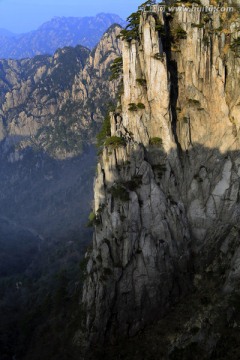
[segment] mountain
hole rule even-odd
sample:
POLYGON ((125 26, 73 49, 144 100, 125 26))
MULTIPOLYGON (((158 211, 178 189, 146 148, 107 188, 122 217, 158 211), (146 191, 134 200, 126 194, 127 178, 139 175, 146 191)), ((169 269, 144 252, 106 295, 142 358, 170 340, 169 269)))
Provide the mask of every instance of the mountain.
POLYGON ((4 31, 0 31, 0 58, 4 59, 13 59, 30 58, 36 55, 46 54, 51 55, 59 48, 81 45, 93 49, 97 44, 106 30, 113 24, 118 24, 124 27, 125 23, 118 15, 101 13, 93 17, 56 17, 40 26, 37 30, 24 34, 12 36, 10 38, 9 34, 4 31))
POLYGON ((89 148, 95 141, 95 137, 106 112, 106 106, 109 102, 113 102, 117 91, 117 82, 112 82, 109 86, 109 67, 114 58, 120 53, 119 41, 115 38, 121 30, 120 26, 112 26, 104 35, 95 50, 91 52, 82 46, 61 48, 52 56, 40 55, 32 59, 18 60, 0 60, 0 84, 2 90, 0 100, 0 125, 1 153, 0 157, 1 167, 1 201, 2 215, 36 230, 46 236, 64 236, 77 225, 78 230, 81 223, 79 219, 79 207, 86 210, 85 201, 81 202, 86 194, 91 194, 90 189, 81 195, 81 184, 90 186, 92 180, 87 181, 87 177, 95 158, 94 151, 89 148), (84 170, 84 162, 89 162, 89 167, 84 170), (61 226, 65 218, 65 225, 64 230, 61 226), (33 192, 31 196, 29 192, 31 188, 33 192), (81 160, 82 155, 86 160, 81 160), (72 210, 76 207, 77 211, 72 210))
POLYGON ((92 229, 87 226, 93 194, 92 187, 97 161, 95 139, 107 112, 108 105, 115 104, 118 87, 118 80, 109 82, 110 66, 114 59, 119 56, 121 49, 120 41, 117 37, 122 28, 118 25, 113 25, 105 33, 93 51, 81 46, 58 49, 53 56, 40 55, 31 59, 17 60, 0 60, 0 84, 1 88, 0 103, 0 261, 0 358, 8 360, 14 357, 18 359, 74 359, 72 339, 77 328, 77 320, 79 316, 79 301, 83 279, 82 262, 83 255, 92 237, 92 229))
POLYGON ((16 36, 16 34, 12 33, 12 32, 7 30, 3 28, 0 28, 0 36, 10 37, 8 38, 16 36))
POLYGON ((189 11, 179 11, 164 13, 155 7, 152 11, 134 13, 130 18, 130 26, 122 33, 123 43, 122 61, 124 90, 117 108, 110 115, 109 132, 106 131, 94 185, 94 203, 92 219, 95 228, 92 247, 86 254, 87 263, 82 302, 85 329, 76 335, 83 347, 83 337, 88 348, 84 359, 238 359, 240 354, 239 310, 240 298, 239 286, 240 276, 240 229, 239 224, 240 206, 240 55, 239 8, 235 5, 232 13, 189 11))

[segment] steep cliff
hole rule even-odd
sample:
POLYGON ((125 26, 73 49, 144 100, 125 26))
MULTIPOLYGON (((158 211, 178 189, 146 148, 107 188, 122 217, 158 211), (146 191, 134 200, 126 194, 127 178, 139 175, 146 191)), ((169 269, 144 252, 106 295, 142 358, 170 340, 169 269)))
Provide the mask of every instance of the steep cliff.
MULTIPOLYGON (((240 177, 240 140, 239 136, 240 118, 240 60, 239 56, 240 22, 237 7, 232 13, 190 12, 180 11, 162 13, 155 7, 155 11, 141 13, 138 38, 123 41, 123 71, 124 93, 118 108, 111 116, 111 137, 106 140, 98 165, 94 188, 94 211, 96 215, 93 249, 88 255, 87 278, 84 288, 83 303, 85 307, 87 336, 91 343, 112 342, 121 337, 131 337, 151 323, 172 311, 177 325, 177 316, 181 319, 182 330, 170 329, 160 336, 169 345, 160 359, 167 359, 175 347, 186 347, 193 340, 202 346, 204 357, 210 356, 222 335, 220 325, 210 332, 207 321, 213 324, 223 311, 228 311, 228 327, 237 309, 228 305, 233 296, 239 296, 237 285, 240 279, 239 255, 240 177), (196 291, 196 300, 185 304, 188 308, 184 317, 183 307, 179 307, 179 313, 173 312, 172 306, 196 291), (200 300, 206 295, 208 300, 204 307, 200 300), (194 315, 190 308, 199 300, 194 315)), ((124 359, 149 358, 138 352, 129 357, 126 353, 124 359)), ((188 359, 182 352, 176 359, 188 359)), ((107 354, 105 358, 114 358, 107 354)))
POLYGON ((59 49, 54 56, 39 56, 32 59, 0 61, 0 84, 1 88, 0 101, 1 134, 0 149, 0 349, 0 358, 7 360, 12 358, 25 360, 56 359, 79 359, 78 349, 73 341, 74 335, 78 328, 80 315, 79 300, 82 284, 81 260, 92 235, 92 229, 86 227, 93 195, 92 184, 96 167, 96 150, 94 145, 96 133, 105 115, 108 103, 115 100, 117 81, 108 84, 108 75, 111 62, 120 52, 119 41, 116 37, 121 29, 118 25, 112 27, 106 32, 95 50, 91 52, 83 47, 59 49))
POLYGON ((117 37, 121 29, 119 25, 110 28, 104 35, 96 48, 91 52, 86 48, 79 46, 75 48, 68 47, 58 50, 54 56, 38 56, 32 59, 16 60, 0 60, 0 84, 1 88, 0 105, 0 216, 8 219, 27 229, 32 228, 45 238, 71 237, 85 229, 92 195, 92 181, 95 169, 96 157, 94 146, 95 138, 106 112, 106 108, 109 102, 114 102, 117 85, 117 81, 113 81, 110 85, 108 79, 110 63, 120 52, 119 41, 117 37))

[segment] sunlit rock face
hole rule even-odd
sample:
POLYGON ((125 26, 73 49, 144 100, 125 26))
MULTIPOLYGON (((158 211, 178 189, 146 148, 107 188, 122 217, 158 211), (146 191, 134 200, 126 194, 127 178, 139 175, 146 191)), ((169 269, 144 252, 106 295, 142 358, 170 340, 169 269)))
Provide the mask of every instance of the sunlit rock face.
POLYGON ((86 329, 90 342, 111 341, 120 336, 132 336, 149 323, 166 314, 169 308, 191 290, 196 279, 210 266, 217 277, 221 262, 225 264, 225 277, 218 283, 221 291, 230 292, 235 287, 240 275, 238 252, 240 206, 239 202, 240 150, 240 67, 239 52, 230 45, 240 36, 238 13, 233 14, 228 18, 218 12, 213 14, 176 12, 170 16, 159 13, 145 13, 141 16, 139 29, 140 41, 122 42, 124 91, 120 105, 111 118, 111 135, 125 138, 125 145, 105 147, 98 163, 94 189, 94 209, 97 220, 93 243, 93 250, 88 254, 89 258, 87 269, 88 276, 84 286, 83 303, 86 310, 86 329), (223 33, 219 30, 221 23, 224 28, 223 33))

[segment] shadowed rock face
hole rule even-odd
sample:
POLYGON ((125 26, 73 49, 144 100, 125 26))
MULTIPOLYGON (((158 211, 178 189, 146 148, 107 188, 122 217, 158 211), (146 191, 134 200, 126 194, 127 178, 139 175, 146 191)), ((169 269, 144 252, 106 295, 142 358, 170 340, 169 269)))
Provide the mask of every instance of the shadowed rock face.
POLYGON ((96 162, 96 153, 93 146, 96 134, 105 115, 108 102, 114 102, 117 85, 116 81, 109 83, 109 68, 112 61, 120 52, 120 44, 116 37, 122 28, 117 25, 110 28, 104 35, 96 48, 92 52, 81 46, 74 48, 67 47, 59 50, 52 56, 37 56, 32 59, 16 60, 0 60, 0 83, 1 87, 0 104, 0 216, 8 219, 27 229, 33 229, 45 239, 62 239, 68 236, 74 237, 82 231, 83 237, 88 237, 90 232, 85 227, 91 206, 92 186, 96 162))
POLYGON ((115 99, 118 82, 108 82, 109 68, 112 60, 119 55, 120 49, 116 36, 122 28, 115 26, 105 33, 98 46, 91 52, 82 46, 60 49, 52 56, 38 56, 34 58, 17 61, 13 60, 0 60, 0 67, 0 234, 0 359, 37 359, 64 358, 79 359, 73 340, 79 314, 79 300, 82 284, 80 261, 92 235, 92 229, 86 227, 93 197, 92 185, 97 161, 94 143, 96 134, 107 110, 107 104, 115 99))
POLYGON ((238 257, 239 249, 239 224, 240 206, 239 202, 240 150, 239 130, 240 108, 240 64, 239 55, 231 49, 230 45, 239 35, 239 23, 238 12, 225 21, 223 34, 218 29, 223 15, 216 14, 204 19, 204 14, 176 12, 172 19, 160 13, 142 15, 139 29, 140 41, 123 42, 123 70, 124 92, 121 100, 122 110, 111 115, 111 135, 124 137, 126 145, 105 147, 99 162, 94 189, 95 195, 94 202, 97 221, 93 242, 93 251, 89 253, 88 276, 84 288, 83 302, 85 306, 87 335, 93 344, 99 341, 113 341, 120 336, 132 336, 154 320, 161 318, 167 311, 194 287, 198 290, 204 273, 211 270, 216 277, 222 270, 225 278, 217 283, 217 289, 229 294, 236 289, 240 274, 238 257), (131 104, 143 104, 135 111, 131 111, 131 104), (160 33, 156 29, 156 24, 162 24, 160 33))

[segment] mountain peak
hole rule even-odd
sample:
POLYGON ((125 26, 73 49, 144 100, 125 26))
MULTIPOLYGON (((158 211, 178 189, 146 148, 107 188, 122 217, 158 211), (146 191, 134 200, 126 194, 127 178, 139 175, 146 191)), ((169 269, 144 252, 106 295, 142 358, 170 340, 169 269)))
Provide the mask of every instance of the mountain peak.
POLYGON ((48 54, 52 55, 59 48, 67 46, 74 46, 81 45, 91 49, 100 41, 101 37, 111 25, 117 23, 121 26, 125 26, 125 21, 115 14, 100 13, 95 16, 85 17, 55 17, 41 25, 38 29, 28 33, 16 36, 8 36, 5 30, 2 35, 0 29, 0 58, 6 58, 20 59, 42 54, 48 54))

